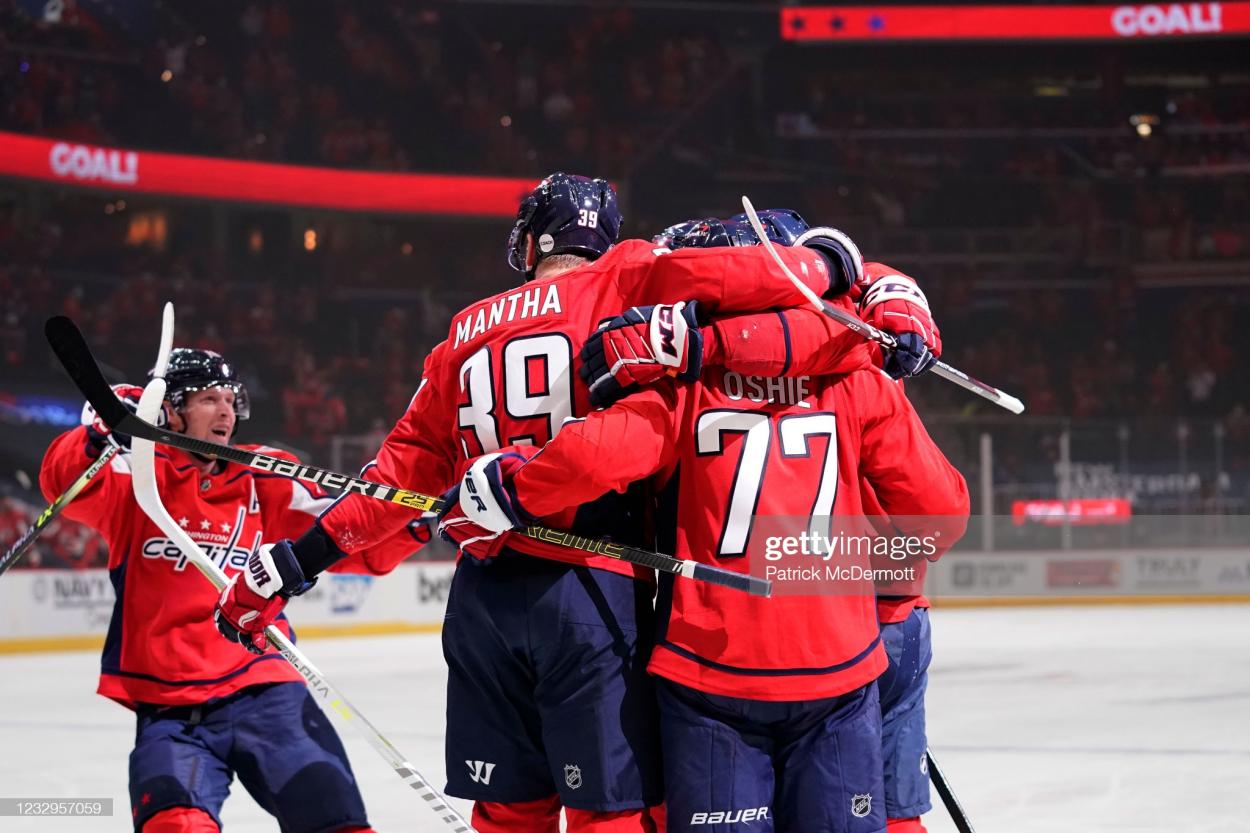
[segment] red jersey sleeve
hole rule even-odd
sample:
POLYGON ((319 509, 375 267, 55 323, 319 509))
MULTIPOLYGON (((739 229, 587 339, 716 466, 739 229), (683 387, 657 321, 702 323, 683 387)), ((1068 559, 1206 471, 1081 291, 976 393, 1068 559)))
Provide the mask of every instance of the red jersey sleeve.
MULTIPOLYGON (((264 540, 270 542, 288 538, 296 538, 312 524, 320 513, 330 506, 332 498, 320 485, 283 476, 256 472, 254 476, 256 497, 259 504, 264 531, 264 540)), ((297 463, 301 462, 293 453, 265 446, 243 446, 248 450, 252 450, 297 463)))
MULTIPOLYGON (((264 540, 268 542, 298 538, 333 502, 334 498, 319 485, 277 475, 256 474, 255 479, 255 498, 259 505, 264 529, 264 540)), ((429 540, 405 528, 381 542, 376 543, 331 566, 329 571, 380 574, 388 572, 429 540)), ((248 446, 248 448, 293 462, 300 462, 296 456, 283 450, 260 446, 248 446)), ((407 512, 410 522, 413 513, 407 512)))
MULTIPOLYGON (((445 343, 438 345, 427 359, 421 384, 407 410, 386 438, 376 458, 362 470, 361 477, 428 495, 438 495, 455 483, 455 461, 447 451, 448 427, 437 418, 452 411, 452 405, 442 389, 446 380, 441 378, 445 343)), ((412 509, 355 494, 349 494, 336 500, 321 516, 318 522, 340 550, 350 555, 373 547, 374 552, 361 555, 369 572, 385 572, 418 548, 422 542, 409 526, 416 518, 412 509)))
MULTIPOLYGON (((792 307, 808 302, 762 246, 703 249, 688 248, 662 254, 649 261, 622 270, 618 276, 625 306, 666 302, 669 298, 698 300, 710 312, 730 313, 792 307)), ((826 260, 814 250, 803 247, 778 247, 777 251, 792 272, 820 296, 829 290, 830 282, 826 260)))
POLYGON ((521 507, 536 517, 547 517, 574 506, 589 502, 610 491, 624 492, 631 483, 646 478, 669 463, 675 454, 679 417, 684 390, 668 382, 631 395, 607 409, 594 412, 583 420, 567 423, 551 441, 519 470, 513 482, 521 507))
MULTIPOLYGON (((125 515, 115 510, 121 501, 131 499, 131 490, 127 454, 117 454, 62 511, 64 516, 86 524, 97 530, 106 538, 113 537, 125 515), (125 471, 127 476, 121 476, 120 471, 125 471)), ((40 488, 49 503, 66 490, 97 457, 87 452, 89 447, 85 427, 80 426, 57 437, 47 449, 40 471, 40 488)), ((116 567, 127 554, 123 551, 109 551, 110 568, 116 567)))
POLYGON ((870 486, 882 511, 889 515, 894 526, 907 534, 922 535, 938 533, 939 549, 931 558, 935 558, 959 540, 966 530, 970 507, 968 491, 964 478, 946 458, 930 437, 899 385, 878 371, 855 374, 858 401, 872 404, 864 413, 862 428, 861 474, 870 486))
MULTIPOLYGON (((712 323, 715 348, 708 362, 742 374, 768 377, 837 374, 872 367, 874 360, 872 346, 861 337, 823 314, 811 309, 796 308, 769 312, 721 317, 712 323)), ((833 302, 853 313, 849 300, 842 297, 833 302)))

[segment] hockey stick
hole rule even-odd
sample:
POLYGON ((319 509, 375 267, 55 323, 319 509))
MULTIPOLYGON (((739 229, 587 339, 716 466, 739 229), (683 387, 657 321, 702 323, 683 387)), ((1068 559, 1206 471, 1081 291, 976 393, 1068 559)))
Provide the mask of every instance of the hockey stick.
MULTIPOLYGON (((96 459, 80 476, 39 515, 34 524, 0 558, 0 576, 6 571, 30 548, 34 541, 67 504, 71 502, 120 450, 120 446, 112 438, 96 459)), ((153 372, 163 376, 172 345, 173 331, 173 305, 167 302, 162 313, 162 324, 157 366, 153 372)))
MULTIPOLYGON (((897 340, 890 334, 880 330, 854 316, 825 303, 807 286, 798 279, 779 256, 773 243, 768 237, 750 200, 743 195, 742 203, 748 218, 759 239, 784 273, 804 295, 816 309, 868 340, 879 344, 886 349, 892 350, 897 347, 897 340)), ((934 364, 932 371, 935 375, 954 383, 996 404, 1014 414, 1021 414, 1026 408, 1020 399, 979 380, 939 360, 934 364)))
MULTIPOLYGON (((261 453, 243 450, 170 432, 139 418, 126 409, 106 382, 81 333, 69 317, 57 316, 48 320, 44 331, 53 350, 75 384, 105 422, 117 431, 199 454, 239 463, 247 467, 320 484, 324 487, 394 503, 419 511, 440 512, 445 503, 439 498, 410 491, 308 465, 302 465, 261 453)), ((738 590, 759 596, 771 596, 771 581, 643 549, 539 526, 531 526, 522 533, 536 540, 596 555, 601 555, 663 572, 738 590)))
MULTIPOLYGON (((266 629, 266 635, 282 655, 303 677, 310 691, 326 711, 333 710, 355 727, 406 783, 416 790, 443 822, 446 828, 457 833, 472 833, 473 828, 389 741, 327 681, 321 673, 279 628, 272 625, 266 629)), ((175 544, 195 567, 221 592, 229 581, 222 571, 169 515, 159 495, 155 472, 155 443, 132 434, 132 484, 135 497, 141 508, 175 544)), ((161 408, 166 388, 163 376, 168 357, 166 348, 158 360, 152 381, 145 387, 137 412, 148 419, 154 418, 161 408)), ((172 305, 166 305, 165 321, 172 333, 172 305)))
POLYGON ((926 748, 926 762, 930 778, 959 833, 975 833, 972 825, 966 814, 937 763, 930 749, 926 748))
POLYGON ((118 452, 118 446, 110 443, 89 467, 83 471, 69 487, 41 512, 35 522, 0 558, 0 576, 17 562, 24 553, 30 549, 36 539, 51 522, 87 485, 113 458, 118 452))

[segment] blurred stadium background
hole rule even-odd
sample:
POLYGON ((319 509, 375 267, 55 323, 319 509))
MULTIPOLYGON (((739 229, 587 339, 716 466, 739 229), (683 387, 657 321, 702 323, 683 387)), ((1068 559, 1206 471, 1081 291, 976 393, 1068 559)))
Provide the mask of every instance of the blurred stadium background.
MULTIPOLYGON (((1079 39, 893 40, 887 2, 864 37, 845 32, 837 12, 753 2, 675 0, 463 2, 0 0, 0 543, 11 543, 45 502, 32 486, 47 442, 77 421, 81 404, 43 342, 42 321, 56 312, 73 316, 118 379, 141 380, 154 349, 160 303, 177 303, 180 344, 218 349, 243 368, 254 406, 240 439, 280 443, 323 465, 349 471, 369 457, 415 391, 424 357, 461 305, 517 283, 502 256, 517 197, 543 175, 556 169, 611 177, 623 195, 627 236, 647 236, 682 218, 736 213, 740 194, 846 230, 867 254, 917 276, 931 299, 951 363, 1022 397, 1029 412, 1014 418, 934 378, 907 385, 931 430, 971 484, 974 513, 997 521, 974 524, 963 551, 1147 549, 1244 546, 1250 482, 1250 140, 1250 65, 1235 3, 1137 7, 1135 35, 1079 39), (227 160, 305 168, 230 167, 227 160)), ((100 543, 82 527, 61 521, 26 559, 24 568, 88 568, 104 564, 100 543)), ((1146 589, 1250 595, 1250 557, 1198 582, 1177 561, 1157 563, 1146 589)), ((1046 589, 1113 593, 1130 589, 1127 568, 1089 558, 1046 576, 1046 589)), ((966 589, 989 590, 1012 577, 966 572, 966 589)))

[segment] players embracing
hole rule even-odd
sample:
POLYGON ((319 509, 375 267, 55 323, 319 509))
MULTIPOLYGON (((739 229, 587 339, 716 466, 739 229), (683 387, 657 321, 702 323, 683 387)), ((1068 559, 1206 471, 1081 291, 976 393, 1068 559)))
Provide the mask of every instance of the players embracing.
MULTIPOLYGON (((480 831, 557 832, 562 808, 570 831, 649 831, 663 828, 657 808, 667 788, 669 830, 883 830, 880 713, 873 683, 887 665, 872 595, 760 600, 687 581, 663 581, 653 608, 654 576, 610 559, 569 552, 510 532, 533 521, 644 546, 659 540, 677 555, 741 571, 753 513, 807 515, 814 505, 839 514, 863 513, 859 484, 866 477, 890 513, 967 515, 964 483, 931 443, 899 389, 876 365, 912 355, 909 372, 924 368, 934 344, 920 337, 897 355, 882 356, 811 311, 760 246, 669 249, 641 239, 615 243, 620 224, 615 195, 607 182, 556 173, 523 201, 509 246, 509 264, 526 275, 526 286, 474 304, 454 316, 448 338, 429 355, 418 393, 365 473, 427 494, 457 485, 439 530, 462 551, 449 598, 442 642, 448 666, 447 793, 475 800, 473 824, 480 831), (746 405, 725 389, 734 359, 753 372, 805 378, 802 397, 746 405), (604 368, 587 379, 602 392, 673 374, 604 411, 593 411, 591 394, 572 374, 588 340, 604 368)), ((218 622, 226 636, 254 646, 287 597, 328 566, 357 561, 376 573, 393 568, 367 552, 412 519, 406 510, 348 495, 338 501, 299 539, 261 548, 254 557, 264 569, 247 573, 219 603, 218 622)), ((782 259, 819 294, 842 299, 865 278, 862 259, 845 235, 823 228, 796 239, 778 228, 782 259)))

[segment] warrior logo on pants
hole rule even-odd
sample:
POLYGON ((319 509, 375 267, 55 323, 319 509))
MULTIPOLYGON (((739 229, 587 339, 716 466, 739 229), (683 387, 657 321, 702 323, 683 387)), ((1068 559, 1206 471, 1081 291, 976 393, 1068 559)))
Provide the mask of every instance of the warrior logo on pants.
POLYGON ((466 760, 465 763, 469 767, 471 779, 475 782, 489 785, 491 776, 496 764, 477 760, 466 760))

